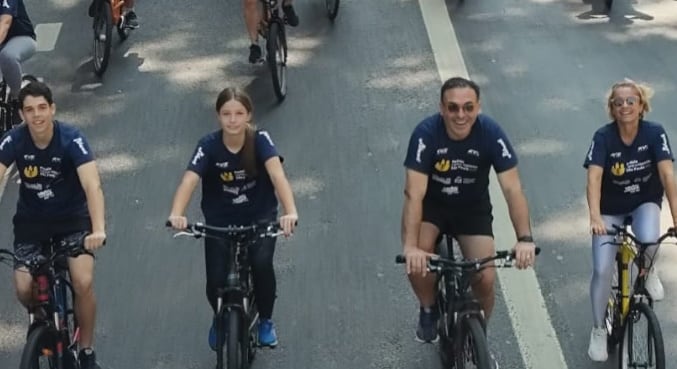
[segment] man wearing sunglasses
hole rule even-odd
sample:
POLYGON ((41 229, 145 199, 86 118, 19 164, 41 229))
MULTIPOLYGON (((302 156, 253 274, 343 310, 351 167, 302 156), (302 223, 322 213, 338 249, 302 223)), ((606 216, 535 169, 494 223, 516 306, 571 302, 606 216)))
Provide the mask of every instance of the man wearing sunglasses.
MULTIPOLYGON (((426 273, 426 264, 442 234, 448 234, 456 239, 465 258, 484 258, 495 254, 492 226, 492 207, 489 196, 489 173, 493 166, 506 199, 517 238, 516 249, 516 266, 521 269, 534 265, 535 247, 532 239, 527 201, 522 191, 517 168, 517 157, 505 133, 493 119, 480 113, 480 90, 475 82, 456 76, 446 81, 441 88, 439 112, 423 120, 413 131, 404 164, 406 168, 406 183, 402 222, 402 237, 407 273, 415 293, 420 301, 420 313, 416 339, 422 342, 433 342, 437 340, 437 327, 438 312, 434 310, 436 276, 426 273)), ((472 287, 475 295, 481 303, 486 319, 490 317, 494 302, 495 270, 487 267, 472 287)))

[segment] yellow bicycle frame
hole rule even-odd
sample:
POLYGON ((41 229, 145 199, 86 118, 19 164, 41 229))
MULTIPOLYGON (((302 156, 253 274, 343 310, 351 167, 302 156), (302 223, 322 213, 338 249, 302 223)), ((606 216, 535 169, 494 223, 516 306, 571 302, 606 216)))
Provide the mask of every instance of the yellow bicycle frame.
POLYGON ((619 287, 621 294, 620 308, 621 316, 621 321, 623 323, 628 314, 630 309, 630 295, 632 286, 631 279, 631 266, 637 255, 637 252, 633 242, 628 237, 624 237, 617 252, 620 256, 620 261, 621 269, 617 271, 619 274, 619 287))

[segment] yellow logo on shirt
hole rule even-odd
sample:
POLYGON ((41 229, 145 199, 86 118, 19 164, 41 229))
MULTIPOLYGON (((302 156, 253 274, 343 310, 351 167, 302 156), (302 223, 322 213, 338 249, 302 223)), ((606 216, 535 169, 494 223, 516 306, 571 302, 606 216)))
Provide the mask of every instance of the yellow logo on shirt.
POLYGON ((616 162, 618 163, 614 163, 611 167, 611 173, 615 176, 622 176, 625 172, 625 167, 624 163, 620 162, 616 162))
POLYGON ((447 159, 443 159, 437 162, 436 162, 434 166, 437 171, 442 172, 447 172, 450 168, 450 161, 447 159))
POLYGON ((222 174, 221 172, 220 178, 225 182, 230 182, 234 180, 234 177, 233 172, 223 172, 222 174))
POLYGON ((24 168, 23 173, 26 178, 33 178, 37 176, 39 172, 38 167, 36 166, 28 166, 24 168))

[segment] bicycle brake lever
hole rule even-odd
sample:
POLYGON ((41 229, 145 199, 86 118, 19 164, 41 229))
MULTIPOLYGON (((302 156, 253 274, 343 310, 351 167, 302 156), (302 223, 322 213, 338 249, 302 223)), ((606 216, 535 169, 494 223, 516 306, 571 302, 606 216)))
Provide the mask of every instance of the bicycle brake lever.
POLYGON ((173 236, 173 238, 176 238, 180 236, 188 236, 195 237, 196 235, 195 233, 183 231, 182 231, 175 233, 173 236))

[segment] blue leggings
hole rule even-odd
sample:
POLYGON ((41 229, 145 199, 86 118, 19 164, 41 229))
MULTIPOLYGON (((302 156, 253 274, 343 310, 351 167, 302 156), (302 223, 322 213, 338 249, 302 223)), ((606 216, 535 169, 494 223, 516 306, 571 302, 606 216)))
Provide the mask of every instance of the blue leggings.
MULTIPOLYGON (((613 236, 603 235, 592 235, 593 273, 590 288, 594 326, 603 327, 605 313, 611 290, 611 286, 615 265, 615 256, 619 246, 603 243, 615 240, 613 236)), ((655 242, 660 234, 660 207, 654 203, 644 203, 628 214, 602 216, 607 229, 613 229, 612 224, 622 225, 626 216, 632 216, 632 232, 640 242, 655 242)), ((658 246, 653 246, 647 249, 646 257, 653 258, 658 246)))

